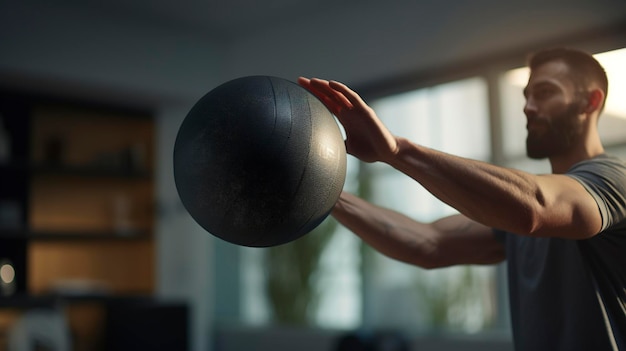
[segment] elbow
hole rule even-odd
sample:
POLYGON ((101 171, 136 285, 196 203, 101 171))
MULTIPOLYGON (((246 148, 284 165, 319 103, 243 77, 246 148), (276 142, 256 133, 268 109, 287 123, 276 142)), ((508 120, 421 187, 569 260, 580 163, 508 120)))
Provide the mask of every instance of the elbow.
POLYGON ((418 266, 420 266, 420 268, 427 270, 432 270, 442 268, 449 267, 452 265, 450 264, 446 264, 442 262, 438 262, 434 260, 430 260, 432 261, 424 262, 418 266))
POLYGON ((408 260, 398 259, 398 260, 423 269, 427 270, 431 270, 450 266, 450 264, 446 264, 432 257, 427 258, 423 258, 417 259, 413 258, 408 260))
POLYGON ((404 254, 400 254, 396 253, 393 255, 387 255, 389 258, 415 266, 428 270, 445 267, 446 265, 440 262, 437 256, 432 254, 416 251, 408 252, 404 254))
POLYGON ((412 241, 403 243, 402 249, 396 250, 393 255, 388 255, 390 258, 415 266, 428 270, 450 266, 445 261, 443 256, 441 254, 440 249, 437 245, 437 240, 419 240, 419 242, 412 241))
POLYGON ((525 218, 523 222, 520 226, 520 230, 522 235, 536 237, 541 236, 542 228, 543 228, 541 219, 539 214, 530 214, 525 218))
POLYGON ((518 212, 515 219, 512 221, 514 227, 512 231, 520 235, 527 236, 540 236, 545 222, 543 218, 545 212, 542 206, 539 205, 531 207, 525 208, 518 212))
POLYGON ((523 208, 521 210, 523 220, 521 226, 522 234, 529 236, 540 236, 540 234, 545 222, 546 206, 546 200, 541 191, 537 190, 535 194, 535 201, 523 208))
POLYGON ((548 207, 557 205, 553 203, 550 204, 544 193, 537 187, 527 202, 523 203, 516 211, 516 217, 513 221, 515 224, 515 232, 521 235, 537 237, 541 235, 549 218, 546 218, 549 212, 548 207))
POLYGON ((514 232, 520 235, 532 237, 558 237, 577 240, 590 238, 597 234, 599 230, 596 225, 585 220, 583 216, 573 211, 565 211, 558 213, 552 212, 544 208, 538 208, 527 212, 525 215, 520 216, 520 219, 516 223, 516 227, 514 232))
POLYGON ((448 267, 457 264, 451 260, 450 254, 445 254, 441 248, 432 246, 428 248, 423 248, 420 250, 415 250, 414 253, 409 260, 404 261, 410 264, 414 265, 426 270, 430 270, 448 267))

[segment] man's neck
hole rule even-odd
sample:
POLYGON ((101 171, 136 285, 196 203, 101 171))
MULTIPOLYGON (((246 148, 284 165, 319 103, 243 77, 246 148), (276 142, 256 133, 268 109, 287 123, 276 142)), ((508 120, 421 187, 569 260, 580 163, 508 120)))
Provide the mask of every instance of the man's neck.
POLYGON ((573 166, 579 162, 597 157, 605 152, 603 147, 599 140, 596 142, 583 144, 581 148, 573 151, 567 154, 552 157, 549 159, 553 174, 564 174, 573 166))

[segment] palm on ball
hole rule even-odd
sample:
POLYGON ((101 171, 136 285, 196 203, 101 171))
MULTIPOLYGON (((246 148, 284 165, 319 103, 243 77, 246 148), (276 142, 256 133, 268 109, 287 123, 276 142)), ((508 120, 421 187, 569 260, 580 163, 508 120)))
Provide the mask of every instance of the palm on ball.
POLYGON ((300 78, 298 82, 319 98, 338 119, 343 126, 346 134, 346 149, 348 153, 365 162, 387 161, 396 154, 398 147, 396 137, 387 129, 371 107, 365 103, 358 94, 342 83, 317 79, 300 78))

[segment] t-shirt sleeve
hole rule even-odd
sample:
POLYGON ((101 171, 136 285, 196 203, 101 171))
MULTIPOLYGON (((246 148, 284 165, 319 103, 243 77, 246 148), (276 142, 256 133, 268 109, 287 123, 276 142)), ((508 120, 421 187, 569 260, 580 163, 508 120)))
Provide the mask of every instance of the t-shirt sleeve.
POLYGON ((596 202, 602 217, 602 231, 625 220, 626 218, 626 165, 617 159, 609 158, 599 160, 593 160, 580 163, 574 166, 567 174, 581 183, 586 190, 592 195, 596 202))

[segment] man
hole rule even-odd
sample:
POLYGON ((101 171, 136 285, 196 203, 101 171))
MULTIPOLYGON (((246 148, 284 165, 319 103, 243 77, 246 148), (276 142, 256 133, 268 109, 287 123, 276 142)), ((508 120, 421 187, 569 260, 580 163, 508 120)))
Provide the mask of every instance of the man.
POLYGON ((553 174, 534 175, 436 151, 391 134, 368 105, 353 91, 341 83, 316 79, 299 78, 299 83, 319 97, 345 127, 347 152, 366 162, 384 162, 411 177, 438 198, 458 210, 459 214, 430 223, 420 223, 399 213, 376 206, 348 193, 342 194, 332 213, 335 218, 373 247, 390 257, 426 268, 434 268, 460 264, 492 264, 507 259, 513 333, 516 350, 626 350, 626 164, 605 154, 596 128, 609 86, 604 70, 591 55, 571 49, 552 49, 535 54, 529 61, 531 72, 524 94, 526 98, 524 109, 527 119, 527 154, 533 158, 549 158, 553 174))

